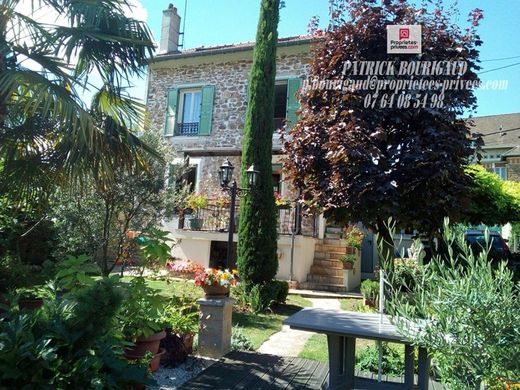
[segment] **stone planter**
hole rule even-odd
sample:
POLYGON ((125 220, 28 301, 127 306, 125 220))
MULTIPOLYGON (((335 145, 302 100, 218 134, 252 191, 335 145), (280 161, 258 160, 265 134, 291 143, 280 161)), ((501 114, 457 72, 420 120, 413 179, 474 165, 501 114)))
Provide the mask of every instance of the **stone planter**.
POLYGON ((203 285, 202 287, 205 293, 205 297, 209 299, 210 298, 222 298, 228 296, 230 291, 230 287, 214 286, 203 285))
POLYGON ((203 223, 203 219, 199 218, 191 218, 187 221, 189 221, 189 226, 191 230, 193 230, 198 231, 202 229, 203 223))

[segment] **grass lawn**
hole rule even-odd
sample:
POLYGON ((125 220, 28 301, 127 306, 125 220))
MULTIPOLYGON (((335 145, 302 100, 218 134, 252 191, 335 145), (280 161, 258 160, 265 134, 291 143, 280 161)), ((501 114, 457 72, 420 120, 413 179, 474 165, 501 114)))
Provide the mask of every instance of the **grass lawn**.
POLYGON ((296 295, 289 295, 285 305, 278 305, 274 308, 272 313, 264 314, 260 314, 233 312, 233 325, 238 325, 243 328, 243 332, 252 342, 256 351, 271 335, 281 330, 283 320, 305 307, 312 306, 311 302, 306 299, 296 295))

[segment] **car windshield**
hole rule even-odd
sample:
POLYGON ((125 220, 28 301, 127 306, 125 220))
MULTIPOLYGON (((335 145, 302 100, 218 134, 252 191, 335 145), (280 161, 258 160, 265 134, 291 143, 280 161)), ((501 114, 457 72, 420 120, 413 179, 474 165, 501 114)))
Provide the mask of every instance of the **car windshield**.
MULTIPOLYGON (((473 245, 477 244, 483 247, 483 248, 487 247, 485 237, 482 233, 482 235, 467 235, 466 238, 467 242, 471 245, 473 245)), ((490 237, 491 245, 492 249, 500 251, 504 250, 501 240, 499 236, 491 235, 490 237)))

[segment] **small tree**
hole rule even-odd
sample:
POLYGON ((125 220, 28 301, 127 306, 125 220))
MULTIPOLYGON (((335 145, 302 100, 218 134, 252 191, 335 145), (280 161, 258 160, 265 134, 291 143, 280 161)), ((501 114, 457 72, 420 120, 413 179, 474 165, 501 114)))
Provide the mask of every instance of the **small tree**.
MULTIPOLYGON (((393 257, 394 252, 385 222, 390 216, 402 226, 412 227, 431 235, 440 227, 445 216, 455 217, 461 209, 461 197, 468 183, 463 167, 472 152, 467 123, 456 118, 466 110, 477 107, 473 90, 444 90, 443 107, 413 107, 425 95, 430 103, 437 91, 419 91, 408 88, 401 89, 395 98, 402 94, 411 95, 410 106, 403 108, 384 108, 377 104, 364 107, 367 97, 377 99, 371 89, 342 90, 311 88, 302 91, 300 119, 290 132, 285 148, 287 154, 285 163, 289 176, 310 203, 325 210, 327 215, 341 221, 359 221, 379 233, 379 237, 386 243, 384 257, 393 257)), ((475 30, 482 16, 478 9, 470 14, 470 27, 463 31, 451 21, 455 11, 446 11, 440 1, 435 2, 434 10, 412 5, 407 1, 338 0, 331 2, 333 9, 331 23, 326 31, 314 30, 314 34, 319 39, 313 54, 309 80, 364 80, 366 76, 351 76, 342 74, 347 61, 393 60, 396 68, 413 60, 427 61, 452 60, 467 61, 467 70, 462 79, 478 81, 478 47, 481 42, 475 30), (420 24, 422 28, 422 55, 387 54, 387 38, 386 25, 420 24)), ((451 76, 435 76, 436 80, 449 80, 451 76)), ((411 76, 396 76, 380 77, 405 79, 411 76)))
MULTIPOLYGON (((148 170, 136 169, 130 172, 121 171, 116 174, 113 181, 98 183, 91 178, 82 188, 60 194, 54 205, 52 213, 61 237, 59 241, 59 257, 71 253, 75 254, 86 253, 95 256, 105 275, 111 272, 117 259, 121 259, 127 238, 127 232, 132 229, 141 231, 157 227, 163 219, 171 216, 173 211, 171 207, 176 191, 175 187, 166 185, 167 180, 173 181, 183 170, 178 170, 169 177, 169 170, 166 164, 158 160, 150 158, 147 162, 148 170)), ((143 133, 142 140, 155 149, 164 161, 173 161, 174 151, 170 143, 159 134, 150 130, 143 133)))
POLYGON ((277 28, 279 19, 280 0, 262 0, 251 72, 248 103, 244 131, 243 147, 241 171, 241 183, 247 183, 246 171, 252 163, 259 172, 257 187, 241 199, 238 251, 238 269, 249 290, 253 285, 272 280, 276 274, 278 266, 277 248, 276 212, 272 180, 272 168, 271 163, 274 108, 274 92, 276 65, 277 28))

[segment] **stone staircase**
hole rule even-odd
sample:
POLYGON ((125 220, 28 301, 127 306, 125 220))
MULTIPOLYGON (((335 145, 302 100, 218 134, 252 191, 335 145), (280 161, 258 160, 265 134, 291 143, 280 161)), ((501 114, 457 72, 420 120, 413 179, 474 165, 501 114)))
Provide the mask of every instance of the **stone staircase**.
POLYGON ((310 290, 317 290, 335 292, 348 292, 343 281, 343 266, 339 258, 347 253, 346 245, 341 237, 341 228, 327 227, 324 239, 317 242, 315 246, 314 260, 307 278, 306 282, 301 283, 300 288, 310 290))

